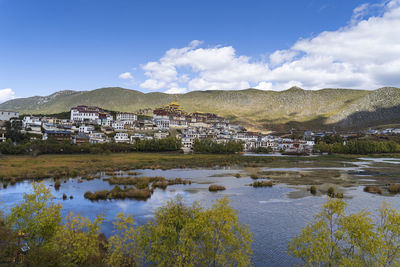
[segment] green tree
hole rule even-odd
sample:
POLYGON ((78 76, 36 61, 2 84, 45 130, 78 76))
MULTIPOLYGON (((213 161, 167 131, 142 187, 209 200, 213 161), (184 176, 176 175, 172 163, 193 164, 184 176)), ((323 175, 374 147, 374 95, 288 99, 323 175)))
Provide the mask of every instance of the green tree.
POLYGON ((12 208, 10 213, 6 220, 9 227, 19 233, 29 234, 28 240, 31 246, 41 246, 52 238, 61 222, 61 217, 60 212, 61 208, 61 204, 55 204, 51 201, 54 199, 49 189, 42 183, 37 183, 32 183, 33 190, 33 194, 24 194, 22 203, 12 208))

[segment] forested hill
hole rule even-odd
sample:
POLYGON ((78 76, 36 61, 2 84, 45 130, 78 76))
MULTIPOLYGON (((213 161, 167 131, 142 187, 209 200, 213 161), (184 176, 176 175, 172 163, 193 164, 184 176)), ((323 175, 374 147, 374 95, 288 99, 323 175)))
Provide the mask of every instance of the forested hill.
POLYGON ((221 90, 209 91, 196 91, 183 94, 145 93, 134 90, 114 87, 112 88, 103 88, 90 91, 61 91, 45 97, 38 96, 16 99, 0 104, 0 109, 11 110, 16 110, 26 114, 48 114, 69 111, 72 106, 81 105, 94 105, 109 110, 132 112, 146 109, 150 110, 176 100, 187 112, 199 111, 216 113, 227 117, 252 129, 264 130, 271 129, 288 129, 293 127, 297 129, 320 129, 336 127, 349 129, 393 123, 400 123, 400 88, 386 87, 371 91, 367 90, 336 89, 306 90, 296 87, 281 92, 250 89, 225 91, 221 90))

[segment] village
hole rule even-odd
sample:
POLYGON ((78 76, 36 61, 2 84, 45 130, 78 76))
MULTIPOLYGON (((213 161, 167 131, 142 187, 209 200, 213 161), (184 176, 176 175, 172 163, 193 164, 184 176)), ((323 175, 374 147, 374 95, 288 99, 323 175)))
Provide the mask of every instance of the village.
MULTIPOLYGON (((5 122, 9 121, 14 125, 19 125, 21 133, 29 134, 31 139, 65 141, 77 144, 85 143, 98 144, 111 142, 132 144, 139 140, 163 139, 169 137, 180 138, 183 152, 192 152, 195 140, 209 139, 217 143, 223 143, 229 141, 236 141, 244 143, 244 152, 254 152, 294 154, 307 154, 312 153, 316 138, 335 133, 331 132, 323 132, 315 133, 311 131, 307 131, 298 139, 248 131, 240 125, 232 123, 227 119, 216 114, 199 112, 189 113, 185 112, 178 103, 173 103, 154 109, 153 116, 140 116, 134 113, 115 113, 115 116, 99 107, 83 106, 71 107, 69 119, 60 119, 55 117, 39 116, 19 116, 19 112, 0 111, 1 130, 5 131, 5 122)), ((393 134, 400 133, 400 129, 391 128, 383 130, 370 130, 365 134, 393 134)), ((6 142, 5 134, 0 132, 0 141, 6 142)))

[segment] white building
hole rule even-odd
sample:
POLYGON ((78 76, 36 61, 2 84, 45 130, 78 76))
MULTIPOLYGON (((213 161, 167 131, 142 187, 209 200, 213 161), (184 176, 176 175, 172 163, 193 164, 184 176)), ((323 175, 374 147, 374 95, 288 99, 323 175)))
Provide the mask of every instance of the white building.
POLYGON ((71 121, 78 122, 88 121, 98 123, 102 124, 102 120, 107 120, 105 121, 113 120, 113 117, 108 113, 97 107, 82 106, 79 106, 71 108, 71 121))
POLYGON ((170 120, 165 118, 158 118, 153 120, 154 124, 156 125, 158 129, 162 130, 166 130, 170 129, 170 120))
POLYGON ((133 113, 118 113, 116 116, 116 120, 119 121, 126 121, 131 122, 133 122, 128 124, 131 124, 136 121, 137 121, 137 115, 133 113))
POLYGON ((153 137, 145 135, 146 134, 136 133, 130 136, 130 143, 135 143, 137 139, 142 140, 152 140, 153 138, 153 137))
POLYGON ((25 128, 27 128, 31 126, 39 126, 39 128, 42 124, 42 123, 39 117, 29 116, 25 116, 22 121, 22 126, 25 128))
POLYGON ((114 137, 115 142, 118 143, 128 143, 130 140, 128 136, 128 133, 116 133, 116 135, 114 137))
POLYGON ((169 133, 165 131, 161 131, 154 133, 154 138, 157 139, 163 139, 168 137, 169 133))
POLYGON ((19 113, 18 112, 10 111, 0 110, 0 121, 8 121, 12 118, 17 118, 19 117, 19 113))
POLYGON ((89 134, 89 142, 92 144, 100 144, 109 142, 109 140, 107 136, 103 133, 98 133, 94 132, 94 133, 89 134))
POLYGON ((112 127, 115 131, 119 130, 118 131, 124 130, 124 125, 125 125, 124 123, 120 121, 117 121, 112 123, 112 127))
POLYGON ((193 146, 195 139, 193 136, 187 136, 183 135, 181 139, 182 147, 183 150, 185 151, 189 151, 193 149, 193 146))
POLYGON ((94 126, 90 125, 80 125, 79 128, 79 132, 87 134, 91 134, 94 130, 94 126))

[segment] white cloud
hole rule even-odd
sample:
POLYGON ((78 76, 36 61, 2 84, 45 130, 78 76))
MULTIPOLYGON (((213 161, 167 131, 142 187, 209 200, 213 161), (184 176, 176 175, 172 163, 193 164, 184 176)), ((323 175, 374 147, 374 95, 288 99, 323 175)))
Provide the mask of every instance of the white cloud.
POLYGON ((323 32, 313 38, 301 39, 285 50, 278 50, 269 55, 267 64, 261 57, 257 60, 241 55, 237 55, 235 49, 230 46, 219 46, 204 48, 200 47, 203 43, 194 39, 187 47, 170 49, 157 61, 149 62, 142 66, 147 78, 140 87, 150 90, 166 90, 170 93, 178 93, 195 90, 232 90, 253 87, 266 90, 284 90, 291 86, 298 86, 308 89, 317 89, 330 87, 375 89, 384 86, 400 86, 400 0, 393 0, 375 4, 364 4, 354 9, 353 14, 348 25, 335 31, 323 32))
POLYGON ((166 93, 171 94, 177 94, 186 93, 187 91, 187 89, 185 88, 173 87, 168 90, 164 92, 166 93))
POLYGON ((119 78, 127 80, 132 79, 133 79, 133 77, 131 73, 129 72, 123 72, 125 73, 121 73, 119 76, 119 78))
POLYGON ((15 98, 15 93, 11 88, 8 88, 4 89, 0 89, 0 103, 3 103, 4 102, 15 98))
POLYGON ((270 82, 261 82, 256 86, 254 87, 255 89, 266 90, 272 90, 272 83, 270 82))

